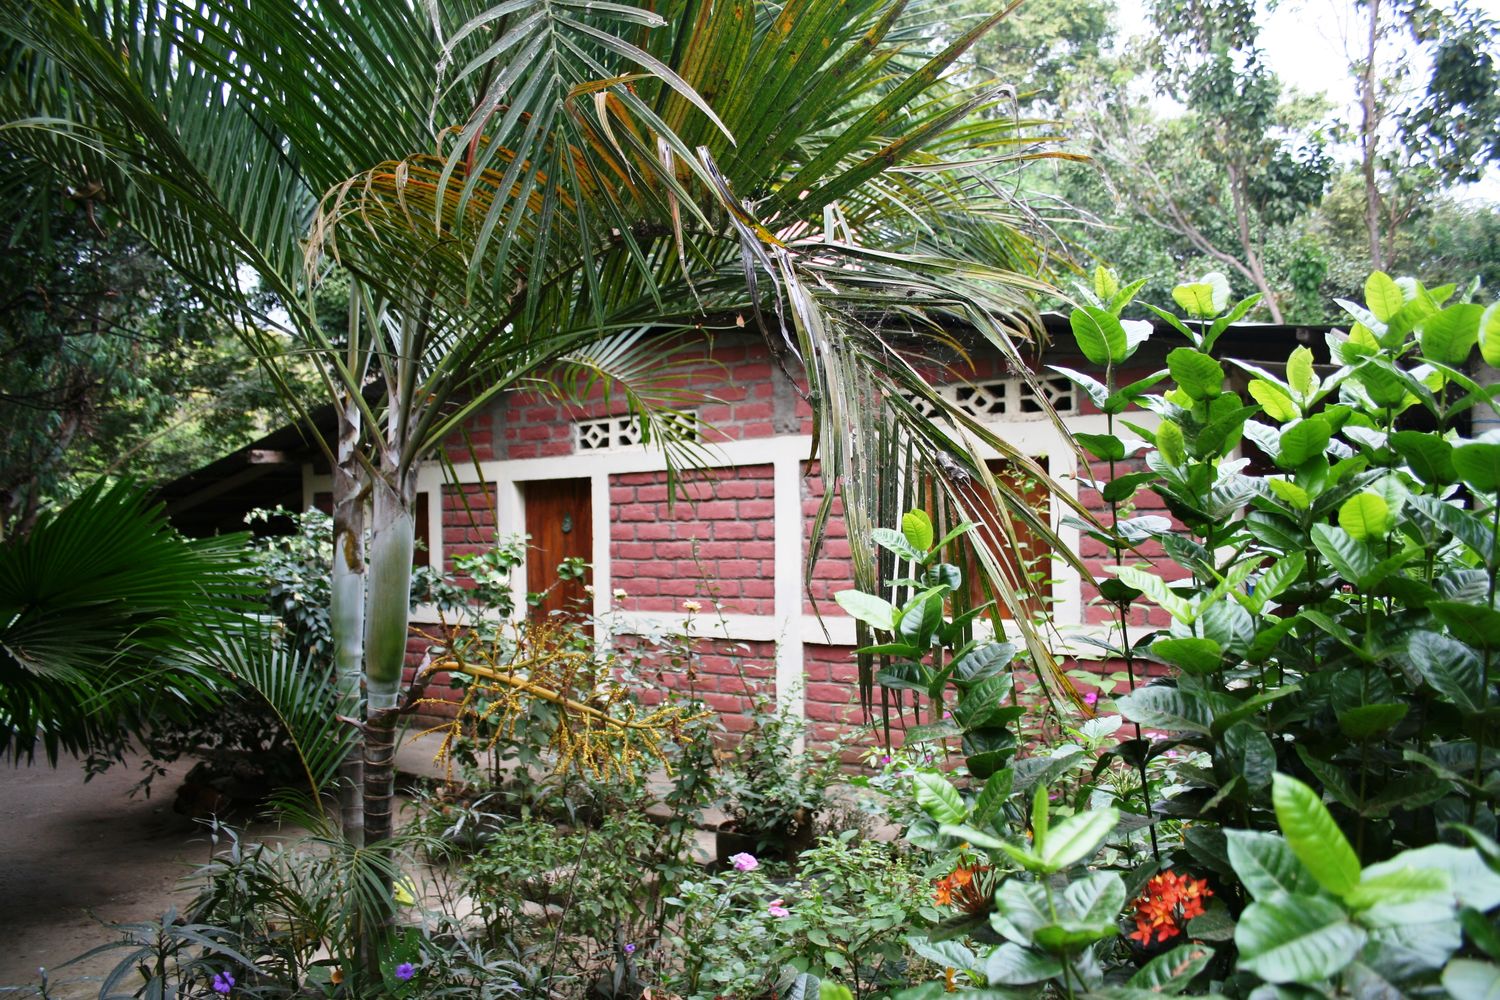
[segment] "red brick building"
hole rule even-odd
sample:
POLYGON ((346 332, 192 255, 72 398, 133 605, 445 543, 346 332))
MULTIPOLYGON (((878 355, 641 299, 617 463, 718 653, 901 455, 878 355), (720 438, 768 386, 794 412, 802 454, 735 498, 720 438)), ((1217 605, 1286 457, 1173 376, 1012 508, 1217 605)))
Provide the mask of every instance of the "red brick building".
MULTIPOLYGON (((546 588, 560 559, 573 555, 591 564, 591 589, 555 589, 546 607, 559 607, 566 597, 589 602, 603 641, 632 645, 635 636, 678 632, 689 619, 699 650, 697 689, 733 728, 743 728, 749 681, 797 706, 818 730, 852 718, 857 696, 853 625, 831 598, 850 584, 849 539, 835 518, 810 583, 803 578, 807 541, 824 485, 811 465, 811 410, 773 362, 760 338, 746 334, 719 340, 693 383, 705 399, 695 413, 702 442, 709 444, 707 469, 687 474, 677 502, 669 502, 664 456, 642 445, 623 405, 568 408, 526 392, 510 393, 474 417, 449 448, 450 465, 434 462, 421 472, 418 533, 432 562, 451 569, 455 555, 483 550, 498 537, 525 532, 532 537, 526 568, 512 580, 521 615, 526 592, 546 588)), ((289 428, 165 488, 170 512, 188 532, 236 528, 243 510, 279 503, 309 507, 331 486, 328 474, 289 428)), ((1078 454, 1053 424, 1027 380, 1005 370, 997 356, 979 354, 974 369, 952 377, 939 391, 1042 464, 1056 483, 1093 511, 1104 507, 1088 478, 1106 478, 1107 468, 1081 468, 1078 454)), ((1109 629, 1109 609, 1097 604, 1094 584, 1061 559, 1053 559, 1042 588, 1055 624, 1055 652, 1064 657, 1097 655, 1075 637, 1109 629)), ((1223 353, 1275 367, 1301 342, 1323 351, 1321 331, 1251 324, 1231 330, 1220 342, 1223 353)), ((1041 390, 1072 432, 1104 432, 1105 418, 1063 379, 1039 366, 1041 390)), ((1077 550, 1094 577, 1104 575, 1105 548, 1060 522, 1061 504, 1037 494, 1063 541, 1077 550)), ((1119 377, 1123 384, 1160 367, 1163 353, 1180 342, 1166 330, 1119 377)), ((1069 350, 1054 346, 1043 361, 1084 369, 1087 364, 1069 350)), ((1165 513, 1149 491, 1138 498, 1136 513, 1165 513)), ((1070 343, 1065 324, 1052 316, 1048 323, 1058 344, 1070 343)))

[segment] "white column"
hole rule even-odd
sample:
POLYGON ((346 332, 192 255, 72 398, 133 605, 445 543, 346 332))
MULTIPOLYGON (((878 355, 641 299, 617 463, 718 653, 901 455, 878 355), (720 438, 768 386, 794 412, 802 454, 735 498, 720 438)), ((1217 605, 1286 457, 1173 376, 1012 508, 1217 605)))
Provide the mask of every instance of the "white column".
POLYGON ((788 442, 773 459, 774 508, 774 610, 777 640, 775 664, 775 683, 779 705, 794 707, 796 716, 802 716, 806 701, 801 695, 804 679, 804 653, 801 624, 803 532, 801 496, 799 473, 801 452, 788 442))

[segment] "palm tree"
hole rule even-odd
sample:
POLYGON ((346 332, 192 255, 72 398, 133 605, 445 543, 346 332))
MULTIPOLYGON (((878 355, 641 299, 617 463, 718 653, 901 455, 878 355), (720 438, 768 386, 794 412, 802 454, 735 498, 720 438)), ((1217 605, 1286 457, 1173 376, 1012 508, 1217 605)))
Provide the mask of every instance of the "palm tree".
MULTIPOLYGON (((336 441, 324 446, 334 470, 335 560, 332 616, 343 712, 356 718, 363 681, 365 752, 345 765, 343 822, 349 836, 389 837, 393 734, 407 631, 416 468, 477 408, 518 383, 583 370, 616 382, 654 435, 671 446, 671 394, 631 352, 644 330, 684 332, 747 321, 762 330, 787 369, 805 376, 824 474, 841 492, 854 536, 889 514, 878 460, 894 436, 912 443, 918 470, 935 477, 962 512, 1001 511, 1000 539, 1014 517, 1035 521, 1024 501, 997 484, 978 457, 981 442, 1030 463, 930 390, 905 344, 947 343, 960 323, 1020 363, 1016 343, 1030 331, 1046 255, 1009 190, 1005 170, 1047 153, 1025 124, 1004 117, 1005 89, 955 76, 956 60, 1004 11, 929 52, 916 5, 900 0, 668 0, 649 7, 634 0, 421 0, 0 0, 0 30, 11 38, 2 141, 55 167, 73 186, 94 189, 249 338, 271 373, 288 351, 314 359, 340 418, 336 441), (319 326, 309 291, 335 267, 352 278, 347 329, 333 333, 319 326), (245 291, 250 270, 277 307, 245 291), (997 256, 980 262, 965 250, 976 245, 997 256), (361 547, 368 498, 371 542, 361 547)), ((984 554, 1004 599, 1020 605, 998 559, 984 554)), ((859 555, 856 576, 872 587, 876 567, 859 555)))

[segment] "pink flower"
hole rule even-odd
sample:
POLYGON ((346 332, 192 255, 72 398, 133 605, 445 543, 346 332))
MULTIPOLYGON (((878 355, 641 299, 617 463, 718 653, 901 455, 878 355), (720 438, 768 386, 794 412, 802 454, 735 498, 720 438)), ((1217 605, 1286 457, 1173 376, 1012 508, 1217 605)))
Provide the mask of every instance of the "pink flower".
POLYGON ((759 863, 755 857, 747 853, 741 852, 730 857, 729 860, 734 869, 741 872, 752 871, 759 867, 759 863))
POLYGON ((1091 707, 1097 704, 1099 696, 1097 692, 1090 691, 1083 696, 1083 701, 1091 707))
POLYGON ((785 900, 778 898, 771 901, 768 907, 768 914, 773 917, 782 918, 790 916, 790 911, 783 904, 785 900))

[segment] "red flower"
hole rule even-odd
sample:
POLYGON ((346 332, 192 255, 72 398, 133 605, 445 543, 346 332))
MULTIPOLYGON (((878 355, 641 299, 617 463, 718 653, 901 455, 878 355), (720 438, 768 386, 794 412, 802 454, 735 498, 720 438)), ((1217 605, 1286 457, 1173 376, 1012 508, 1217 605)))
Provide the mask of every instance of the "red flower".
POLYGON ((1189 920, 1204 913, 1203 899, 1213 895, 1204 880, 1168 871, 1152 877, 1148 882, 1143 894, 1134 901, 1135 931, 1127 936, 1145 945, 1151 945, 1154 934, 1156 943, 1161 943, 1184 932, 1189 920))
POLYGON ((940 906, 953 905, 969 913, 982 912, 988 903, 990 895, 989 886, 981 886, 981 876, 990 871, 990 866, 977 864, 967 866, 960 864, 949 875, 934 882, 935 903, 940 906))

